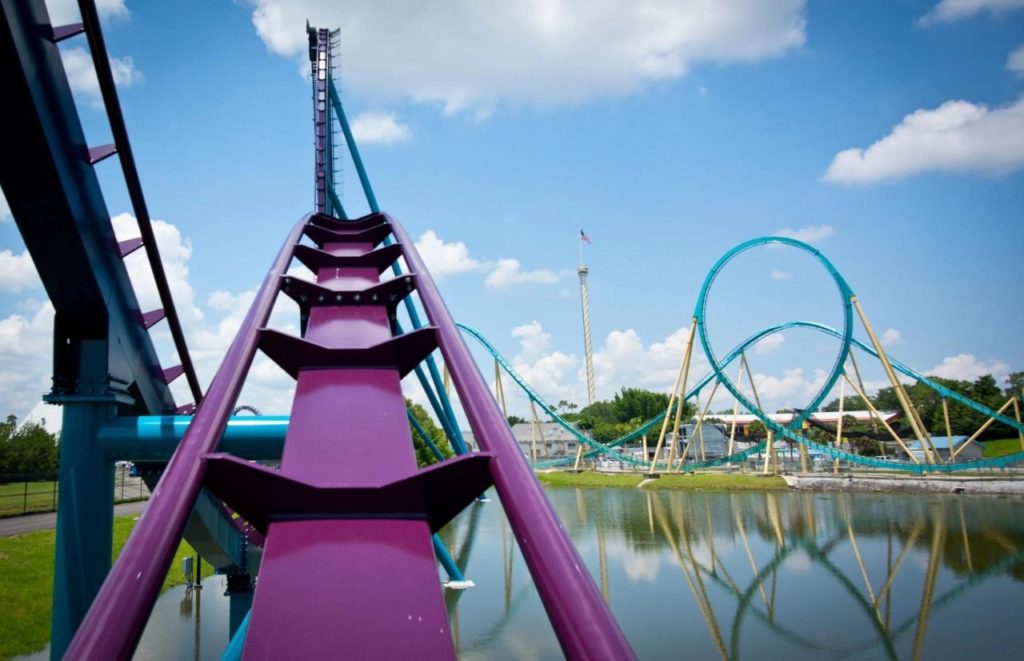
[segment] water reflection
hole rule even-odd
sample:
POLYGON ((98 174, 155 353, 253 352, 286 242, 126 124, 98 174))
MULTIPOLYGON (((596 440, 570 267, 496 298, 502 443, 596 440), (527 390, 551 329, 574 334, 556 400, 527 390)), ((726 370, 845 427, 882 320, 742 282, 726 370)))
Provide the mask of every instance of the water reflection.
MULTIPOLYGON (((1023 639, 1019 615, 1024 609, 1024 523, 1019 500, 954 496, 915 497, 865 494, 711 493, 550 489, 551 500, 640 659, 679 658, 891 659, 1016 658, 1023 639)), ((460 659, 560 659, 562 654, 509 526, 495 501, 474 503, 440 534, 475 589, 443 591, 460 659)), ((230 617, 224 577, 205 578, 201 593, 178 586, 160 598, 134 658, 142 659, 218 659, 227 644, 230 617)))
MULTIPOLYGON (((1015 501, 985 498, 892 496, 864 494, 700 493, 567 489, 548 493, 640 658, 670 658, 684 654, 705 658, 950 658, 982 653, 991 658, 1013 658, 1021 636, 1016 625, 1024 594, 1015 583, 1024 578, 1024 525, 1015 501)), ((463 535, 471 522, 477 533, 476 552, 462 568, 479 587, 447 598, 461 655, 471 658, 559 658, 558 647, 498 507, 461 516, 446 532, 463 535), (498 613, 486 601, 491 597, 504 606, 498 613)))

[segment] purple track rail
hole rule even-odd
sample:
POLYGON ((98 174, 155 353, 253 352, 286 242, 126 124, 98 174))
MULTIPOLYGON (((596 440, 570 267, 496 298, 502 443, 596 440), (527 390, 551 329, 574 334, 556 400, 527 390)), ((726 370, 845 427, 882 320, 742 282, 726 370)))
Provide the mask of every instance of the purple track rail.
POLYGON ((182 442, 157 487, 150 504, 67 651, 70 659, 128 659, 138 641, 189 511, 201 487, 206 486, 267 537, 244 655, 248 658, 324 658, 342 654, 359 658, 453 658, 455 654, 432 550, 431 535, 493 481, 566 657, 576 659, 632 659, 632 652, 515 441, 409 236, 394 220, 380 213, 345 223, 319 214, 305 217, 290 233, 182 442), (258 346, 298 381, 280 472, 213 452, 258 346), (400 383, 401 377, 438 346, 444 356, 467 416, 484 452, 460 456, 422 470, 417 470, 400 383), (263 329, 278 289, 300 287, 290 293, 309 316, 304 339, 263 329), (415 288, 431 326, 393 337, 390 317, 398 300, 415 288), (301 285, 282 277, 293 255, 315 270, 318 282, 301 285), (399 282, 379 283, 379 274, 401 253, 412 272, 399 282), (375 248, 391 232, 398 246, 375 248), (318 249, 297 245, 304 234, 318 244, 318 249))
POLYGON ((438 342, 464 410, 480 446, 494 456, 490 467, 493 480, 512 529, 566 657, 573 659, 632 659, 634 654, 524 456, 456 326, 410 237, 398 223, 390 219, 397 241, 405 246, 404 257, 410 269, 418 274, 418 295, 428 319, 438 330, 438 342))
POLYGON ((258 330, 266 324, 279 288, 279 281, 292 258, 292 250, 309 219, 307 215, 293 228, 263 282, 241 326, 182 440, 152 494, 146 510, 128 539, 124 550, 111 570, 65 654, 66 659, 125 659, 130 658, 146 623, 202 484, 205 463, 201 457, 215 449, 224 428, 230 416, 257 348, 258 330))

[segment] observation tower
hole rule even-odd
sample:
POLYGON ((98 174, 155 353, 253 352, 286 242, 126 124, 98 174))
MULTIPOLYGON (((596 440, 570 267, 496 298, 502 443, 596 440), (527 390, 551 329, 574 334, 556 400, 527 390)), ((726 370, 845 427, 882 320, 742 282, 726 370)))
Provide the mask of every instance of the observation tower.
POLYGON ((592 243, 581 227, 579 242, 579 265, 577 271, 580 282, 580 291, 584 340, 584 349, 588 405, 595 402, 595 388, 593 367, 589 301, 587 279, 589 271, 583 260, 583 243, 592 243))

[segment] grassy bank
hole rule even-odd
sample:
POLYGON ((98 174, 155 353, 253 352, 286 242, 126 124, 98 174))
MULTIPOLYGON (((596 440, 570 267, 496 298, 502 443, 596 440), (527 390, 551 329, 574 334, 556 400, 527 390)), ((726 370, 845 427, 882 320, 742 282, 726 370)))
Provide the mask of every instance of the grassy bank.
MULTIPOLYGON (((20 535, 0 538, 0 642, 0 659, 28 653, 41 649, 49 640, 55 535, 53 529, 20 535)), ((181 543, 163 585, 162 590, 184 582, 180 569, 182 559, 196 553, 186 542, 181 543)), ((113 557, 117 557, 135 523, 134 517, 119 517, 114 520, 113 557)), ((211 574, 213 569, 204 562, 203 576, 211 574)))
MULTIPOLYGON (((652 489, 685 490, 746 491, 783 490, 788 489, 782 477, 768 477, 750 474, 697 474, 695 475, 662 475, 659 479, 649 482, 643 488, 652 489)), ((580 473, 556 472, 542 472, 537 475, 543 485, 555 487, 591 487, 636 488, 645 477, 637 474, 616 474, 587 471, 580 473)))
POLYGON ((992 457, 997 457, 1016 453, 1021 451, 1021 446, 1019 438, 1004 439, 989 441, 982 444, 983 448, 983 456, 987 458, 992 457))

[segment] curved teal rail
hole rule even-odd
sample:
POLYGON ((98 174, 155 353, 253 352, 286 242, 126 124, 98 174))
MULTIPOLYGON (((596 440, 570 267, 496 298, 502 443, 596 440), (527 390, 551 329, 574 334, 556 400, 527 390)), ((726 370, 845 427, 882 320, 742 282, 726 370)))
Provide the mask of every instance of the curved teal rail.
POLYGON ((815 248, 803 242, 788 237, 768 236, 749 240, 734 247, 717 261, 707 275, 700 291, 694 314, 698 331, 705 354, 718 381, 752 412, 757 414, 759 409, 745 399, 740 391, 724 372, 715 355, 707 334, 706 311, 709 293, 712 285, 726 264, 741 253, 756 247, 774 244, 785 245, 796 248, 811 255, 823 265, 833 279, 839 292, 843 308, 843 330, 840 339, 840 349, 827 379, 811 401, 793 419, 787 426, 791 429, 799 429, 803 423, 822 403, 842 375, 848 357, 853 336, 853 291, 831 261, 815 248))
MULTIPOLYGON (((600 443, 589 438, 562 418, 512 367, 500 352, 478 331, 464 324, 458 324, 460 329, 475 339, 487 350, 514 382, 558 424, 569 432, 579 441, 594 449, 584 455, 589 458, 598 453, 603 453, 634 465, 646 465, 646 463, 618 452, 614 449, 647 433, 664 419, 666 413, 662 412, 645 422, 634 430, 606 444, 600 443)), ((864 457, 819 444, 795 433, 782 433, 779 425, 759 416, 766 425, 790 439, 823 452, 834 459, 842 459, 874 468, 920 472, 935 470, 946 472, 991 467, 1001 468, 1024 460, 1024 452, 989 459, 951 464, 933 464, 923 465, 864 457)), ((1024 425, 960 394, 920 374, 897 360, 890 358, 890 362, 895 370, 924 384, 939 394, 988 416, 1018 431, 1024 431, 1024 425)), ((842 339, 842 331, 818 322, 794 321, 768 327, 748 337, 729 353, 720 363, 723 369, 753 345, 767 336, 792 328, 805 328, 815 330, 842 339)), ((761 443, 742 452, 712 460, 684 464, 683 470, 691 471, 740 461, 763 450, 765 444, 761 443)), ((685 401, 693 398, 715 379, 713 371, 700 379, 685 395, 685 401)), ((877 358, 878 353, 869 345, 851 336, 849 345, 877 358)), ((538 463, 539 468, 563 466, 573 462, 573 457, 538 463)), ((751 411, 758 415, 755 406, 751 411)))

